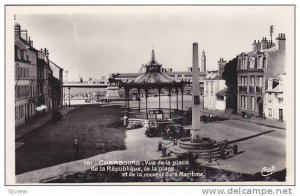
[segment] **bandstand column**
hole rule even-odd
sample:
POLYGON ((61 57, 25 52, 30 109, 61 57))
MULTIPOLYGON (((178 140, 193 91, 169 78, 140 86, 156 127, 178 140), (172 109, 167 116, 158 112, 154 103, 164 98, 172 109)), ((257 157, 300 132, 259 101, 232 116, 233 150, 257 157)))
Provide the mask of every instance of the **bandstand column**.
POLYGON ((145 93, 146 103, 146 115, 148 121, 148 108, 147 104, 148 94, 148 89, 145 89, 145 93))
POLYGON ((170 114, 169 115, 171 120, 172 115, 171 117, 171 88, 169 88, 169 112, 170 114))
POLYGON ((176 88, 176 108, 178 111, 178 88, 176 88))
POLYGON ((161 88, 158 88, 159 100, 159 111, 161 108, 161 99, 160 101, 161 88))
POLYGON ((140 100, 141 102, 140 93, 140 89, 138 87, 138 97, 139 95, 138 106, 138 107, 140 113, 140 100))
POLYGON ((183 86, 181 89, 182 102, 181 105, 182 103, 182 113, 184 109, 183 106, 183 94, 184 96, 183 92, 184 94, 183 90, 183 86))
POLYGON ((127 88, 124 88, 125 92, 125 106, 124 104, 126 110, 127 108, 127 88))
POLYGON ((128 111, 130 107, 129 103, 130 99, 129 101, 129 94, 130 90, 129 88, 127 92, 128 94, 127 93, 128 101, 128 111))

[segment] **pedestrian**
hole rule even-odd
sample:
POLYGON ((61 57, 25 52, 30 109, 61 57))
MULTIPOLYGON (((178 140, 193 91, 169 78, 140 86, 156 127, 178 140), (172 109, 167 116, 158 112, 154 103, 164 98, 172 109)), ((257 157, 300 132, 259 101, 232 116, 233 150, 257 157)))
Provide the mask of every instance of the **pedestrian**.
POLYGON ((212 113, 210 113, 209 118, 210 124, 212 121, 212 116, 213 118, 212 113))
POLYGON ((74 139, 73 144, 73 148, 74 160, 78 160, 80 157, 80 149, 78 139, 76 139, 78 138, 74 139))
POLYGON ((177 141, 176 137, 173 141, 173 144, 174 146, 177 145, 177 141))
POLYGON ((128 118, 126 114, 124 116, 124 127, 127 127, 128 123, 128 118))
POLYGON ((144 126, 147 130, 150 126, 149 127, 149 122, 150 121, 146 120, 145 119, 144 126))
POLYGON ((205 114, 203 116, 203 122, 206 123, 207 122, 207 118, 205 114))

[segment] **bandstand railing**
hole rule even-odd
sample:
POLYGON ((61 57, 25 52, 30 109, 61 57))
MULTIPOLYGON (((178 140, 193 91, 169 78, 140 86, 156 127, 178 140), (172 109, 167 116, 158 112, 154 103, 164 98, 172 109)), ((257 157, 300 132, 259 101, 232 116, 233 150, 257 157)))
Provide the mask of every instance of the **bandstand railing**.
POLYGON ((129 118, 147 119, 166 119, 179 118, 183 116, 182 111, 180 110, 175 109, 163 108, 157 109, 159 108, 152 108, 148 109, 148 113, 147 114, 145 109, 140 109, 140 111, 136 108, 131 108, 131 110, 132 111, 128 112, 129 118), (158 114, 152 113, 150 112, 152 111, 158 111, 160 110, 162 112, 158 114), (171 115, 170 113, 171 111, 171 115))

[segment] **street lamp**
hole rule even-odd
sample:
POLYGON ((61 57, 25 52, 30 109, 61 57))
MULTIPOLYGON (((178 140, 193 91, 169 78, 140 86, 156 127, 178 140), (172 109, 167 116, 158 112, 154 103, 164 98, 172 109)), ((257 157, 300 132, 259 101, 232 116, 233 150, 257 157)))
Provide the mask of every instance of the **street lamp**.
POLYGON ((203 106, 203 111, 204 109, 204 97, 205 97, 204 93, 199 94, 201 95, 203 102, 202 100, 203 106))
POLYGON ((71 88, 69 87, 68 86, 69 94, 69 108, 70 106, 70 92, 71 88))

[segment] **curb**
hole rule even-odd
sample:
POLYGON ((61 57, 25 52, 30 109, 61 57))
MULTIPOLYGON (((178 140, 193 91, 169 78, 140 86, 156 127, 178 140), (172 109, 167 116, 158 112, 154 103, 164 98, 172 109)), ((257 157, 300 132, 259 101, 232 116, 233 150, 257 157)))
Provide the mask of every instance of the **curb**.
MULTIPOLYGON (((236 117, 229 117, 225 115, 221 115, 222 117, 230 119, 238 120, 251 123, 254 123, 258 125, 261 125, 272 128, 276 128, 284 130, 286 129, 285 127, 277 126, 266 124, 259 122, 255 122, 248 120, 243 119, 236 117)), ((212 112, 204 111, 200 111, 207 114, 214 113, 212 112)))

